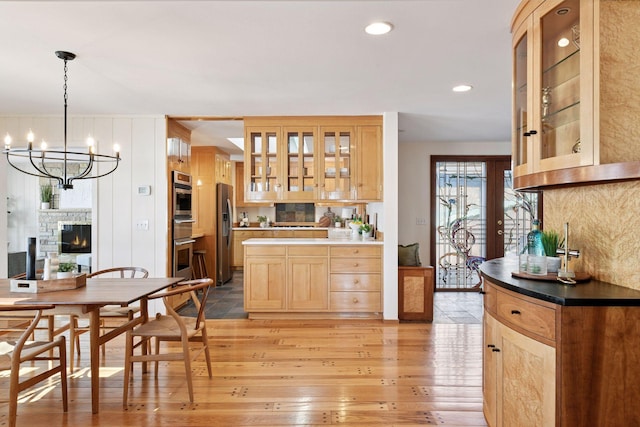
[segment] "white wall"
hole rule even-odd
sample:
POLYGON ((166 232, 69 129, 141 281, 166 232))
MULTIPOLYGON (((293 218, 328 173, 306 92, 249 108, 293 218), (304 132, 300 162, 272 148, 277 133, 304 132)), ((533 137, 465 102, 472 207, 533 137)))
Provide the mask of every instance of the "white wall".
MULTIPOLYGON (((97 140, 97 153, 112 154, 112 144, 116 142, 120 145, 122 161, 114 174, 92 181, 92 221, 94 225, 92 239, 93 269, 132 265, 144 267, 150 271, 150 277, 166 277, 168 225, 166 204, 167 200, 166 157, 166 124, 164 116, 130 116, 101 117, 73 117, 69 119, 69 142, 83 141, 89 133, 97 140), (138 185, 151 185, 151 196, 137 196, 138 185), (134 223, 142 218, 149 221, 149 230, 138 230, 134 223)), ((6 116, 0 118, 0 132, 10 132, 15 140, 13 146, 21 145, 17 142, 23 139, 30 128, 41 137, 45 137, 54 144, 62 142, 63 119, 59 117, 45 117, 6 116)), ((3 242, 7 241, 6 212, 4 207, 0 213, 0 236, 3 242)), ((0 274, 6 278, 7 271, 6 242, 0 252, 0 274)), ((6 161, 2 161, 0 176, 3 183, 7 182, 6 161)), ((7 189, 0 185, 1 203, 6 204, 7 189)), ((25 193, 34 194, 37 200, 37 180, 32 191, 25 189, 25 193)))
MULTIPOLYGON (((431 174, 430 165, 430 155, 511 155, 511 142, 487 142, 439 143, 419 142, 417 143, 399 143, 399 162, 402 166, 399 170, 399 191, 398 202, 399 210, 398 233, 399 243, 404 245, 418 242, 420 246, 420 258, 423 265, 430 265, 430 208, 430 184, 431 174), (418 219, 424 219, 424 224, 420 225, 416 224, 418 219)), ((385 183, 385 195, 387 190, 385 183)))

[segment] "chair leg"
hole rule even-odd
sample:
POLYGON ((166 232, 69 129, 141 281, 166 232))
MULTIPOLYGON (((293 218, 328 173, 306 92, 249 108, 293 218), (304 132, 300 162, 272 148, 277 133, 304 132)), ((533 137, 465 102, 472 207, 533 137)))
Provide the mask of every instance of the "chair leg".
POLYGON ((210 354, 208 339, 206 329, 205 327, 202 331, 202 343, 204 347, 206 361, 209 378, 211 379, 212 377, 211 359, 210 354))
POLYGON ((193 403, 194 401, 193 388, 191 366, 191 355, 189 349, 189 342, 187 338, 183 336, 182 343, 182 348, 184 360, 186 380, 187 380, 188 389, 190 402, 193 403))

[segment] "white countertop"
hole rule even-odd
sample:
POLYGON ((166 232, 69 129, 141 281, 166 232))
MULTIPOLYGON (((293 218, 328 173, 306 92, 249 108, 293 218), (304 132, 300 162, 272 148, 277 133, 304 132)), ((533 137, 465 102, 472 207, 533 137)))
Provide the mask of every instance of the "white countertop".
POLYGON ((384 242, 379 240, 345 239, 312 238, 251 238, 242 242, 243 245, 371 245, 382 246, 384 242))
POLYGON ((232 230, 254 230, 252 231, 261 230, 300 230, 298 231, 307 230, 328 230, 328 227, 315 227, 311 226, 307 227, 303 226, 289 226, 291 227, 283 226, 276 227, 232 227, 232 230))

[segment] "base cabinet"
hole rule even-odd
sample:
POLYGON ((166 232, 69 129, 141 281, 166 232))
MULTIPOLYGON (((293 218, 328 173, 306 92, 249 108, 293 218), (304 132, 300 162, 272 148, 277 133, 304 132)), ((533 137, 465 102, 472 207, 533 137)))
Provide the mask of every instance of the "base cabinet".
POLYGON ((382 311, 382 246, 350 245, 341 245, 335 246, 322 244, 296 245, 255 245, 245 244, 245 308, 250 318, 275 317, 282 315, 311 316, 318 318, 330 318, 350 316, 379 318, 382 311))
MULTIPOLYGON (((551 426, 574 427, 640 425, 640 407, 636 403, 640 397, 640 370, 638 364, 640 306, 633 306, 606 305, 560 305, 512 291, 495 284, 485 276, 483 358, 483 411, 489 427, 504 426, 551 426)), ((607 291, 608 284, 599 288, 599 295, 605 295, 607 291)), ((611 304, 620 304, 615 299, 611 304)))
POLYGON ((484 413, 489 426, 552 426, 555 422, 555 349, 548 345, 538 342, 503 325, 487 313, 484 320, 485 331, 483 359, 485 370, 483 379, 484 413))

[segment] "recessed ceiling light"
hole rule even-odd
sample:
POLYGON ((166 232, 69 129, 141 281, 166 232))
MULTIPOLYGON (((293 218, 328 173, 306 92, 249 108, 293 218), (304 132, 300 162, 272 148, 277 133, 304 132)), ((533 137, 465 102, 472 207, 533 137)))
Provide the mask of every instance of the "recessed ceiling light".
POLYGON ((393 28, 392 24, 385 22, 374 22, 365 27, 365 32, 371 35, 382 35, 390 32, 393 28))
POLYGON ((466 92, 470 91, 473 87, 471 85, 464 84, 460 85, 454 86, 452 90, 455 92, 466 92))

